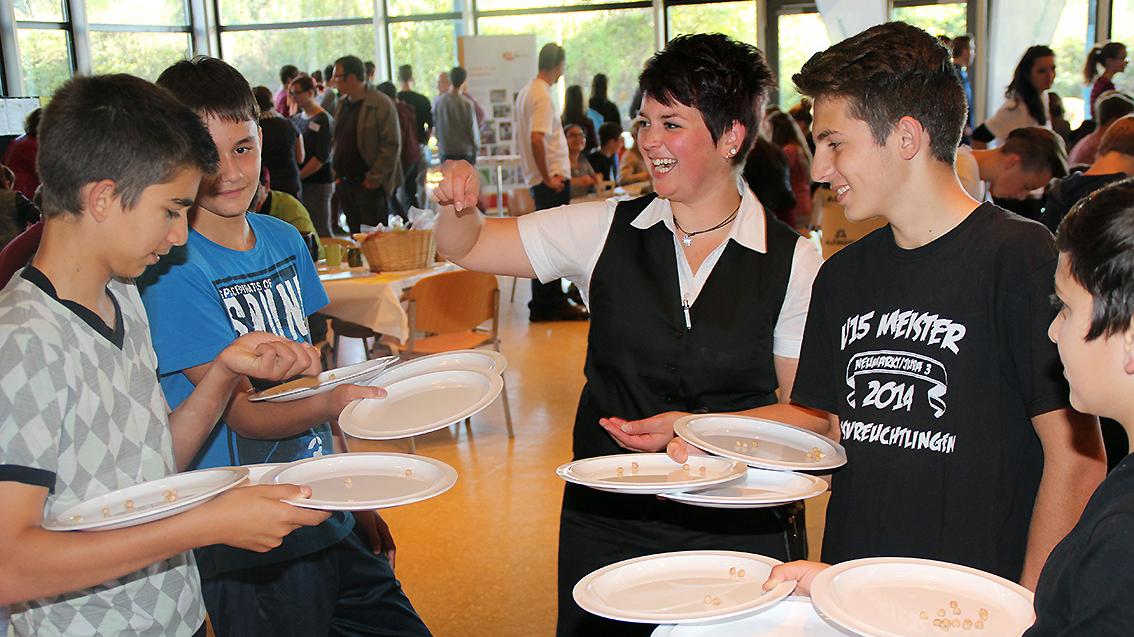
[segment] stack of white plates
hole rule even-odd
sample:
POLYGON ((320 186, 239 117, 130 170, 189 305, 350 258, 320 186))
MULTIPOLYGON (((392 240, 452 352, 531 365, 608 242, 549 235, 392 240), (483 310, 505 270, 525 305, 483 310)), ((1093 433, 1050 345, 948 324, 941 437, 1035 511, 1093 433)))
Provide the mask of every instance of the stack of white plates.
POLYGON ((362 399, 351 402, 339 416, 339 425, 346 434, 360 439, 383 440, 406 438, 440 429, 476 414, 493 402, 503 388, 502 374, 507 360, 498 352, 482 350, 459 350, 414 359, 387 368, 366 384, 384 387, 388 396, 378 399, 362 399))
POLYGON ((678 464, 663 454, 622 454, 582 459, 560 466, 556 472, 563 480, 605 491, 632 494, 657 494, 671 500, 696 506, 738 509, 778 506, 820 495, 828 489, 825 481, 796 470, 817 471, 833 469, 847 462, 845 452, 841 446, 818 434, 790 425, 750 417, 722 414, 686 415, 675 422, 674 433, 691 444, 714 455, 690 455, 687 463, 678 464))
POLYGON ((795 426, 756 418, 727 414, 685 415, 674 423, 675 434, 693 446, 720 457, 744 463, 750 468, 744 479, 707 489, 686 489, 664 494, 666 498, 691 505, 718 508, 755 508, 777 506, 817 496, 826 491, 827 482, 799 471, 821 471, 833 469, 847 462, 845 452, 841 446, 818 434, 795 426))
POLYGON ((656 494, 685 489, 700 489, 733 481, 745 475, 746 468, 742 463, 712 456, 691 456, 687 463, 681 464, 674 461, 664 453, 621 454, 583 459, 560 466, 556 472, 561 478, 569 482, 605 491, 629 494, 656 494))

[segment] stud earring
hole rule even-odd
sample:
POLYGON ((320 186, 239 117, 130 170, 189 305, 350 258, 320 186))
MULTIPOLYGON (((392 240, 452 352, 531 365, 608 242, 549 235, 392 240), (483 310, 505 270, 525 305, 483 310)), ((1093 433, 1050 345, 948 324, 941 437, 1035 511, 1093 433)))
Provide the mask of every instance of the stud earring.
POLYGON ((737 153, 737 148, 735 147, 731 147, 727 153, 727 157, 730 158, 734 157, 737 153))

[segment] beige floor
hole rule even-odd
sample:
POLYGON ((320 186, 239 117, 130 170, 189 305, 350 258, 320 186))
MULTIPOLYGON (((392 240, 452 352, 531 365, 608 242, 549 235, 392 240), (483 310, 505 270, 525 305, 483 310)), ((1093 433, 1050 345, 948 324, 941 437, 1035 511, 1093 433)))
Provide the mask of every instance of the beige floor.
MULTIPOLYGON (((454 427, 417 438, 417 453, 449 463, 460 476, 452 491, 429 501, 391 510, 384 514, 392 528, 398 545, 396 572, 420 614, 437 637, 538 636, 554 634, 557 525, 563 486, 554 469, 570 459, 570 440, 576 402, 582 385, 587 323, 528 323, 525 309, 531 286, 520 280, 514 304, 507 301, 512 279, 502 277, 502 350, 510 362, 505 375, 510 393, 516 437, 509 441, 499 400, 472 420, 472 428, 454 427)), ((814 548, 821 532, 823 500, 808 507, 809 535, 814 548)), ((351 450, 407 450, 406 444, 352 441, 351 450)))

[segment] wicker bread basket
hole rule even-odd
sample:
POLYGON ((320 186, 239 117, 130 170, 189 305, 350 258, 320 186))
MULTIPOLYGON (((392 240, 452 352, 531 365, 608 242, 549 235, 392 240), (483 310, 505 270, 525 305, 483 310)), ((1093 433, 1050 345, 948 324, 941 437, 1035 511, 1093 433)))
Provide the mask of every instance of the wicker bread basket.
POLYGON ((433 263, 436 251, 434 236, 431 230, 410 230, 375 233, 368 236, 361 242, 361 248, 371 271, 376 272, 420 269, 428 267, 433 263))

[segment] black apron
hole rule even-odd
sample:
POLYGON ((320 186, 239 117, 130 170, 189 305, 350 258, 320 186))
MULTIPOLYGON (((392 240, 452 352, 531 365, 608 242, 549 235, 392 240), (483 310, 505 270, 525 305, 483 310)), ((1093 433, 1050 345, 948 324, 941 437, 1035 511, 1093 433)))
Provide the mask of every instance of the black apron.
MULTIPOLYGON (((785 297, 798 233, 765 214, 767 251, 764 255, 729 241, 690 311, 691 327, 687 330, 679 285, 673 234, 662 222, 642 231, 630 224, 655 196, 620 203, 591 279, 589 301, 591 316, 585 371, 587 381, 580 398, 573 435, 574 459, 625 453, 599 425, 598 418, 616 416, 633 421, 667 411, 732 412, 775 403, 777 383, 773 361, 773 332, 785 297)), ((567 483, 561 518, 559 556, 559 635, 648 635, 654 627, 614 622, 590 615, 573 603, 572 588, 584 576, 601 567, 625 559, 669 551, 707 549, 748 551, 785 560, 806 557, 801 506, 793 505, 768 509, 728 510, 697 507, 644 496, 613 494, 567 483)))

